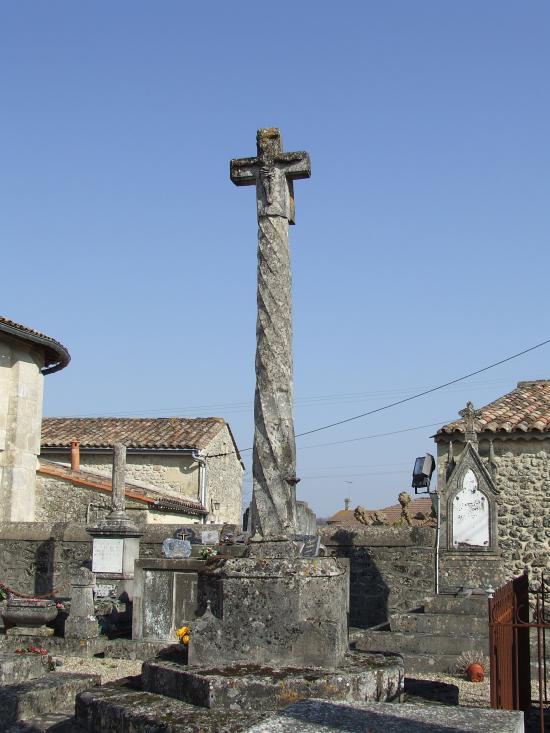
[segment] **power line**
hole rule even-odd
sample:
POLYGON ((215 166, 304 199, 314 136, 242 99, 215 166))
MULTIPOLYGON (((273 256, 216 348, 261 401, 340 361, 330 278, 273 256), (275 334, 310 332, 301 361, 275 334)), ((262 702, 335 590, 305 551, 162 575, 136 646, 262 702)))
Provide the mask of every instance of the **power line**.
MULTIPOLYGON (((413 395, 387 404, 369 411, 306 431, 296 434, 296 438, 301 437, 319 432, 357 420, 370 415, 376 414, 391 408, 411 401, 435 392, 449 386, 463 381, 471 377, 489 370, 524 355, 550 343, 550 338, 539 343, 484 367, 457 378, 420 392, 413 395)), ((213 458, 231 455, 234 451, 224 453, 204 456, 207 458, 213 458)), ((246 452, 252 450, 252 447, 243 449, 239 452, 246 452)))

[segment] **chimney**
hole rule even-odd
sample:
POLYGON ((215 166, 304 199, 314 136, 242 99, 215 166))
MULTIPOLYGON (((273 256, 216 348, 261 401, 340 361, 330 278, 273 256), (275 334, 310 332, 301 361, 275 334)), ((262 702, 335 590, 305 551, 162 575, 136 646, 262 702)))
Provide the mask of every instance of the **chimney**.
POLYGON ((348 511, 349 509, 350 502, 350 498, 345 498, 344 502, 345 506, 345 510, 348 511))
POLYGON ((72 440, 71 443, 71 470, 76 471, 80 470, 80 445, 78 440, 72 440))

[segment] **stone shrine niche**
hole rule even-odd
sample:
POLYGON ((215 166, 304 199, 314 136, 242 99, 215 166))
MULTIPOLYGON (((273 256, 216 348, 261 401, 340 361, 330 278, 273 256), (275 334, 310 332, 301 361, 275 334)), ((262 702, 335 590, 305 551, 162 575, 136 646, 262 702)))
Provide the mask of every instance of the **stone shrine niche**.
POLYGON ((462 487, 455 495, 453 501, 453 547, 462 544, 471 545, 477 547, 488 547, 490 542, 489 518, 489 503, 486 496, 479 490, 477 478, 471 468, 467 468, 462 479, 462 487))
POLYGON ((497 548, 497 521, 496 490, 494 484, 477 451, 470 442, 468 442, 447 482, 447 546, 449 550, 489 551, 497 548))

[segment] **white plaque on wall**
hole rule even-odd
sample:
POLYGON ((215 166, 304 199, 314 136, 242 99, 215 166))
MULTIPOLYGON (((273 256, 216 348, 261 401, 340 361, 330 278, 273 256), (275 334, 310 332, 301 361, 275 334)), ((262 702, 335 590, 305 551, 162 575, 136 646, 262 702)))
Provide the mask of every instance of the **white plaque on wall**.
POLYGON ((102 573, 122 573, 123 547, 124 540, 121 538, 114 539, 110 538, 94 538, 93 543, 92 571, 102 573))
POLYGON ((461 489, 453 499, 453 545, 465 544, 480 547, 489 547, 489 508, 486 496, 479 490, 477 479, 472 470, 468 469, 464 476, 461 489))

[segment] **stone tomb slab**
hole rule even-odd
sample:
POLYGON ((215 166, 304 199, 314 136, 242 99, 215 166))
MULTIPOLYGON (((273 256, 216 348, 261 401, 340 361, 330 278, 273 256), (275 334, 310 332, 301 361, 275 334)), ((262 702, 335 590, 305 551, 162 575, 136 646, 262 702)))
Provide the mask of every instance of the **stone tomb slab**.
POLYGON ((508 711, 474 708, 404 704, 396 705, 385 703, 339 703, 316 699, 311 699, 296 703, 277 715, 247 729, 245 733, 320 733, 338 733, 390 733, 407 731, 407 733, 522 733, 524 729, 523 713, 518 711, 508 711))
POLYGON ((398 658, 386 658, 381 655, 356 655, 350 652, 337 669, 274 667, 240 664, 223 667, 189 667, 175 661, 157 659, 145 662, 142 669, 143 690, 153 693, 162 694, 198 706, 215 709, 227 708, 235 711, 258 710, 274 710, 286 707, 301 699, 313 697, 341 701, 398 700, 402 697, 404 674, 402 660, 398 658))

